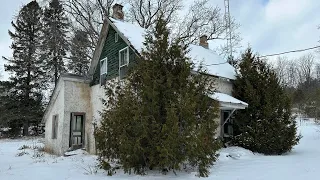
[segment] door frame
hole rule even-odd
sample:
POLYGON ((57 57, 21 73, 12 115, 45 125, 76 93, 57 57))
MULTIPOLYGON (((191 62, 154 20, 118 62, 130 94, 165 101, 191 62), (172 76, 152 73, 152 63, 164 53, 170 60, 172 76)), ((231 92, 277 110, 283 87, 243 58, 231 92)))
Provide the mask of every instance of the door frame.
POLYGON ((85 147, 85 129, 86 117, 86 113, 82 112, 73 112, 71 113, 70 114, 70 119, 69 126, 70 124, 69 133, 69 148, 73 149, 72 144, 72 120, 74 116, 83 116, 83 120, 82 124, 83 122, 82 129, 82 146, 81 148, 85 147))
POLYGON ((225 117, 224 114, 226 112, 228 112, 228 116, 231 116, 233 113, 233 111, 228 109, 229 110, 220 110, 220 135, 223 139, 226 135, 229 136, 233 134, 226 134, 225 130, 225 126, 227 125, 231 125, 229 124, 233 125, 233 122, 229 122, 227 123, 225 122, 228 117, 225 117))

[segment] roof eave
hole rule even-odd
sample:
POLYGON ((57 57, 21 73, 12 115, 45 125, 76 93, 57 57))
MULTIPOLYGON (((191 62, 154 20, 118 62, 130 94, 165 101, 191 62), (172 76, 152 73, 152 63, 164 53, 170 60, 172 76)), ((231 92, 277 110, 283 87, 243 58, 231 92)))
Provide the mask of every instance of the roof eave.
POLYGON ((109 22, 107 17, 104 21, 103 26, 102 26, 98 41, 94 51, 93 57, 90 66, 89 71, 88 75, 89 74, 90 79, 92 79, 94 73, 97 65, 99 61, 100 56, 103 49, 103 48, 108 32, 109 29, 108 29, 110 21, 109 22))
POLYGON ((223 109, 245 109, 249 106, 246 104, 238 103, 226 102, 219 102, 220 104, 220 108, 223 109))

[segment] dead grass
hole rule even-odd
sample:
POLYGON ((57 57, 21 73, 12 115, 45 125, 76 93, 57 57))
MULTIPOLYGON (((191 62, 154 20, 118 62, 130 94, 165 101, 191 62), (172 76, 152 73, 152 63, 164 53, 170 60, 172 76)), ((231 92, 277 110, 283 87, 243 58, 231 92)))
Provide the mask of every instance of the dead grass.
POLYGON ((40 152, 44 152, 51 155, 55 155, 52 149, 46 146, 38 148, 39 153, 40 152))

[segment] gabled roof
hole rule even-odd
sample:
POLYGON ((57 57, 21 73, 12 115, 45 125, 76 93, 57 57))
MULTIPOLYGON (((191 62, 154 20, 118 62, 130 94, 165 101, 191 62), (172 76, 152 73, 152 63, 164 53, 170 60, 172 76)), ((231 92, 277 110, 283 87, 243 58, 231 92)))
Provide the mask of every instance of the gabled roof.
MULTIPOLYGON (((142 28, 139 26, 131 23, 118 20, 111 18, 106 18, 106 19, 102 28, 100 36, 91 64, 89 72, 90 78, 93 74, 97 65, 108 33, 108 29, 109 25, 115 29, 123 40, 138 54, 142 51, 143 47, 143 43, 145 39, 145 36, 147 33, 146 29, 142 28)), ((197 66, 202 65, 209 75, 231 79, 235 79, 236 75, 236 72, 233 66, 230 65, 215 52, 213 50, 204 48, 204 47, 196 45, 190 45, 188 50, 190 50, 188 54, 191 59, 195 64, 197 66)))

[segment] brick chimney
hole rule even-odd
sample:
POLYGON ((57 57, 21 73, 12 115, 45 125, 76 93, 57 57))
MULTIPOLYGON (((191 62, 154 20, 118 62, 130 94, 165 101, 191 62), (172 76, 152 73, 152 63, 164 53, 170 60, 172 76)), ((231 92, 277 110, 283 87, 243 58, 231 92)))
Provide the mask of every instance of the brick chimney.
POLYGON ((207 49, 209 48, 209 45, 207 41, 207 36, 206 35, 202 35, 200 38, 200 46, 201 46, 207 49))
POLYGON ((115 19, 120 20, 124 20, 124 16, 123 7, 121 4, 115 4, 113 7, 113 13, 112 17, 115 19))

